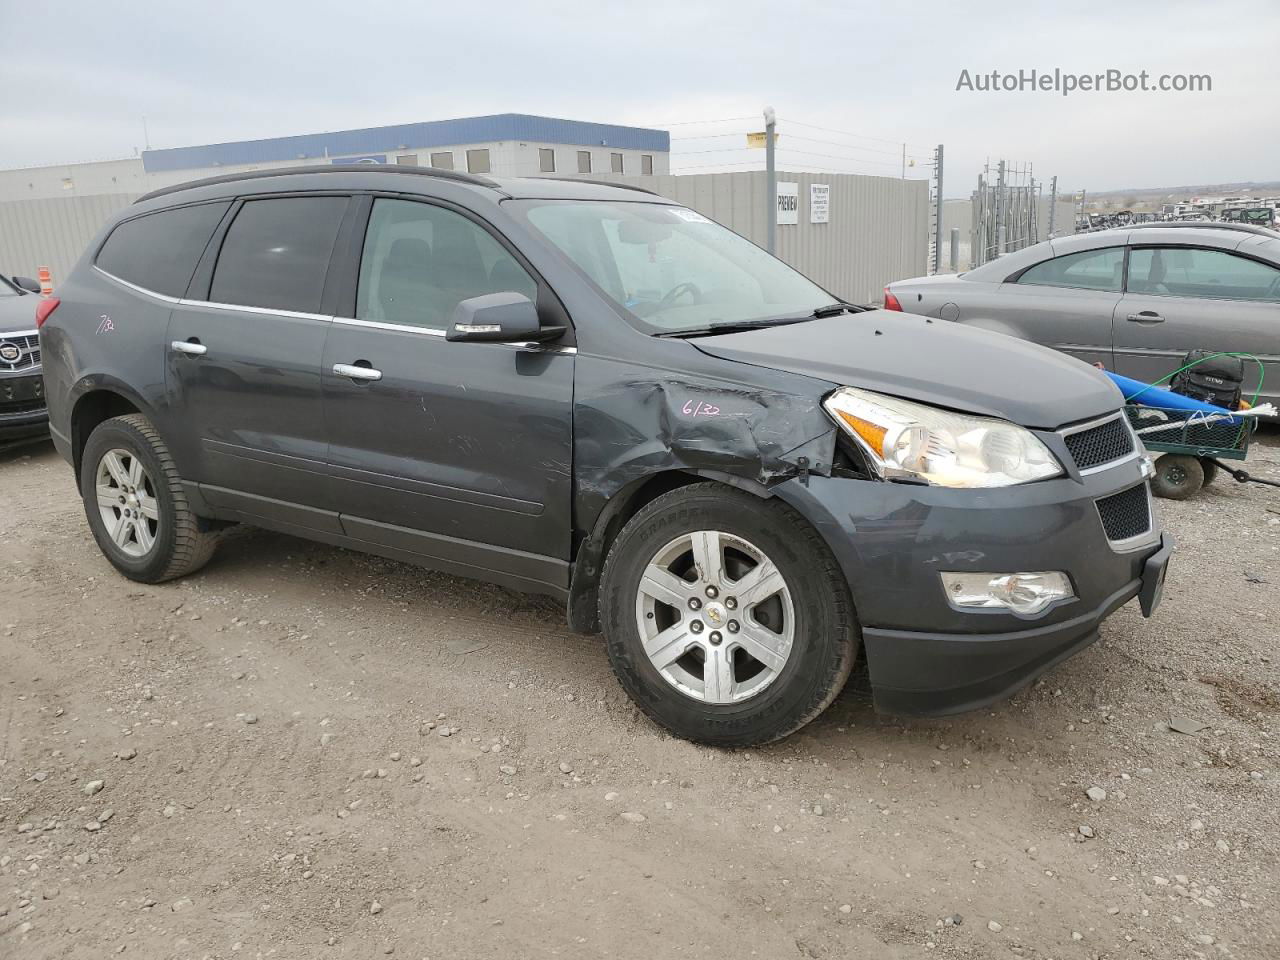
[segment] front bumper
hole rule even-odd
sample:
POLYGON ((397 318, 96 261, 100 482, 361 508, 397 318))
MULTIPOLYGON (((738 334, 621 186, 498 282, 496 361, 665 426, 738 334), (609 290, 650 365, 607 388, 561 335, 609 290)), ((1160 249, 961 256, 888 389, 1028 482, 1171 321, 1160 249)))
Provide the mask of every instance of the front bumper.
POLYGON ((0 442, 44 434, 48 432, 49 415, 44 399, 43 377, 38 373, 19 376, 0 376, 0 442))
POLYGON ((1146 616, 1156 604, 1173 543, 1152 512, 1149 534, 1115 545, 1107 538, 1096 501, 1146 482, 1140 461, 1135 459, 1093 475, 1069 477, 995 490, 949 490, 935 487, 810 476, 808 484, 792 479, 774 490, 809 519, 822 534, 848 577, 861 628, 876 709, 892 713, 938 715, 973 709, 1010 695, 1047 669, 1095 641, 1100 623, 1122 604, 1140 596, 1146 616), (1069 574, 1076 596, 1030 618, 1004 611, 960 611, 947 602, 939 574, 945 571, 1015 572, 1058 569, 1069 574))

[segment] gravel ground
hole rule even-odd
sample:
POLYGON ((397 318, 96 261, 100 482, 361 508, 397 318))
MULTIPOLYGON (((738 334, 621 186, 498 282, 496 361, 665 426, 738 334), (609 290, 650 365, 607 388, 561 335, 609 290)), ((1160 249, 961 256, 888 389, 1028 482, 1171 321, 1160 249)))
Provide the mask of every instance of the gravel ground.
MULTIPOLYGON (((554 603, 262 531, 238 530, 203 573, 160 588, 129 583, 113 572, 91 541, 69 471, 46 443, 0 454, 0 957, 488 957, 1041 958, 1280 957, 1280 609, 1280 491, 1220 481, 1195 500, 1161 505, 1180 546, 1157 618, 1144 622, 1132 603, 1106 623, 1102 641, 996 709, 938 721, 877 717, 859 678, 821 719, 783 743, 751 752, 720 752, 669 738, 638 714, 613 680, 599 639, 569 634, 554 603)), ((1280 434, 1256 446, 1250 468, 1280 480, 1280 434)))

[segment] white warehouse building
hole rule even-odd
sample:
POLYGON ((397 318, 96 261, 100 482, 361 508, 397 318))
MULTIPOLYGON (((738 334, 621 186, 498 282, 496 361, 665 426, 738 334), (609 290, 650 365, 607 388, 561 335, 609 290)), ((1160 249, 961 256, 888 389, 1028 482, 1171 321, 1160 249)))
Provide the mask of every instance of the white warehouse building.
POLYGON ((165 186, 216 175, 291 166, 348 163, 395 164, 425 166, 499 176, 525 176, 583 174, 664 175, 669 173, 670 136, 667 131, 515 114, 485 116, 144 151, 136 158, 32 167, 0 171, 0 201, 111 194, 139 195, 165 186))

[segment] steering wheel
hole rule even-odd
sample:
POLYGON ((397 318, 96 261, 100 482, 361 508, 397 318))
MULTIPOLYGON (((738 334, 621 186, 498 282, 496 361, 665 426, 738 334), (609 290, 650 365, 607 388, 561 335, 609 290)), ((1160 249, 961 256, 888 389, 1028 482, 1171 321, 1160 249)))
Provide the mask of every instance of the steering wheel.
POLYGON ((697 304, 702 298, 701 291, 696 284, 687 281, 678 284, 663 295, 658 304, 659 309, 671 306, 682 295, 689 294, 697 304))

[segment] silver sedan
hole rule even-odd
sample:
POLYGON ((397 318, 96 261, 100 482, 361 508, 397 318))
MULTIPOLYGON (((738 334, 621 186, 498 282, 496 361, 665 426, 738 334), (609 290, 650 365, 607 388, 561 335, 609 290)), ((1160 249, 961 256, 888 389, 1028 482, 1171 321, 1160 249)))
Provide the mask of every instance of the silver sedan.
MULTIPOLYGON (((893 283, 886 288, 886 307, 985 328, 1043 344, 1141 381, 1155 382, 1174 372, 1187 351, 1198 349, 1257 355, 1265 370, 1259 400, 1280 402, 1280 234, 1260 227, 1210 223, 1178 225, 1161 223, 1100 231, 1042 242, 961 274, 917 278, 893 283)), ((1256 363, 1245 362, 1245 397, 1252 397, 1262 372, 1256 363)))

